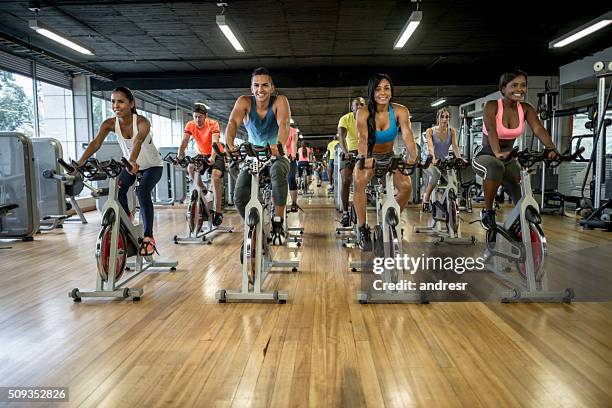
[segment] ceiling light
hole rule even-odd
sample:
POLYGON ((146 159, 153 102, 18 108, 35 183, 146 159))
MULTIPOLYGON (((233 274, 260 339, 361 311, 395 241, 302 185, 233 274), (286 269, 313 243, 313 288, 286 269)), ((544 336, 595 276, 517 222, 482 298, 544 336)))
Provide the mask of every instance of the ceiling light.
POLYGON ((404 27, 402 31, 398 37, 394 45, 394 49, 399 49, 403 48, 406 43, 422 20, 422 11, 414 11, 410 16, 404 27))
POLYGON ((446 102, 446 99, 444 98, 439 98, 431 103, 432 108, 433 107, 436 107, 446 102))
POLYGON ((57 42, 78 52, 87 55, 94 55, 94 50, 80 43, 66 35, 55 30, 45 25, 39 21, 35 20, 29 20, 29 27, 37 33, 57 42))
POLYGON ((549 48, 560 48, 602 29, 612 23, 612 10, 607 13, 602 15, 554 40, 549 43, 549 48))
POLYGON ((226 17, 223 15, 216 15, 216 22, 219 27, 223 33, 230 42, 237 52, 246 52, 242 46, 233 32, 229 26, 226 21, 226 17))

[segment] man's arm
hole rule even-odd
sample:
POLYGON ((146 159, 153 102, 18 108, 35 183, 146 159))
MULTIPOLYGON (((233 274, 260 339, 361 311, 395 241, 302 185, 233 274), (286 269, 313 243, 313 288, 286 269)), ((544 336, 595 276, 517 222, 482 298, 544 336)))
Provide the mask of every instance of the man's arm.
POLYGON ((192 135, 189 132, 185 131, 180 145, 178 151, 178 158, 181 159, 184 157, 184 154, 187 146, 192 135))
POLYGON ((237 130, 240 126, 244 119, 247 113, 248 106, 250 106, 250 102, 247 96, 240 96, 236 102, 228 120, 228 125, 227 125, 225 134, 226 136, 226 143, 228 147, 231 151, 235 151, 236 149, 234 142, 236 135, 237 130))
POLYGON ((347 128, 343 127, 344 126, 339 126, 338 129, 338 141, 341 149, 343 153, 347 153, 348 149, 346 144, 347 128))
MULTIPOLYGON (((368 136, 367 121, 369 114, 367 108, 363 107, 358 110, 357 115, 357 122, 358 146, 358 154, 362 157, 367 157, 367 150, 368 146, 367 144, 368 140, 368 136)), ((342 136, 340 140, 345 140, 342 136)))
POLYGON ((416 152, 416 144, 414 140, 414 135, 411 129, 411 125, 409 115, 409 110, 405 106, 401 105, 396 105, 397 107, 398 117, 402 135, 405 145, 408 150, 410 159, 409 159, 408 163, 414 163, 418 160, 416 152))
MULTIPOLYGON (((277 142, 284 146, 286 142, 287 138, 289 134, 290 122, 290 109, 289 104, 287 98, 283 95, 279 95, 276 99, 274 103, 276 107, 275 113, 279 130, 278 131, 278 138, 277 142)), ((274 155, 276 146, 271 148, 274 155)), ((275 155, 279 155, 277 150, 275 155)))
MULTIPOLYGON (((215 122, 215 124, 212 129, 212 136, 211 134, 212 140, 212 145, 217 144, 219 143, 220 135, 220 130, 219 125, 217 121, 213 121, 215 122)), ((217 154, 214 148, 212 148, 211 153, 211 157, 210 159, 213 164, 217 155, 217 154)), ((218 145, 219 149, 220 148, 222 146, 218 145)))

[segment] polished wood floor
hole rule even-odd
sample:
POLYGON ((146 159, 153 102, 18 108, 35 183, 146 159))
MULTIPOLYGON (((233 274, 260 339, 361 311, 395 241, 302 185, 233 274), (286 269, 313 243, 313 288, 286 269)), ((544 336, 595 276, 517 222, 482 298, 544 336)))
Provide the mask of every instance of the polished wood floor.
MULTIPOLYGON (((218 406, 409 407, 612 407, 612 302, 575 302, 571 304, 501 304, 497 302, 433 302, 428 305, 360 305, 354 300, 359 277, 348 269, 348 259, 357 252, 343 248, 334 233, 336 215, 330 200, 322 197, 302 202, 305 212, 299 215, 305 227, 304 246, 298 250, 286 250, 281 256, 294 256, 301 260, 299 273, 272 273, 265 287, 288 290, 290 299, 286 305, 248 303, 218 304, 213 297, 217 288, 237 288, 241 279, 239 258, 240 232, 219 235, 212 246, 179 246, 171 243, 171 236, 184 231, 184 208, 159 208, 156 213, 156 234, 162 258, 177 258, 180 263, 177 272, 150 272, 131 285, 145 288, 141 302, 89 298, 77 305, 66 296, 72 287, 93 288, 95 276, 93 249, 100 217, 88 212, 89 225, 70 224, 59 230, 37 236, 34 242, 12 244, 13 249, 0 251, 0 386, 67 386, 70 390, 70 406, 102 407, 153 406, 203 407, 218 406)), ((572 262, 583 263, 609 281, 612 261, 611 234, 601 231, 580 231, 573 219, 551 216, 544 219, 551 254, 565 253, 570 261, 556 261, 570 273, 572 262)), ((414 224, 422 221, 416 207, 405 211, 406 222, 414 224)), ((466 225, 465 231, 483 239, 478 224, 466 225)), ((236 214, 225 217, 231 224, 239 224, 236 214)), ((476 213, 461 215, 467 221, 476 218, 476 213)), ((409 239, 428 240, 410 233, 409 239)))

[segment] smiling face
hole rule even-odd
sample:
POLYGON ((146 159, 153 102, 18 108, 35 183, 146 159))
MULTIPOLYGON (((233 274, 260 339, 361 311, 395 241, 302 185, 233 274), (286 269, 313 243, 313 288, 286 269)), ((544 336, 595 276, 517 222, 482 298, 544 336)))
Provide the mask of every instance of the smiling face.
POLYGON ((255 97, 257 102, 266 102, 274 92, 275 88, 269 75, 256 75, 252 77, 251 89, 252 93, 255 97))
POLYGON ((384 105, 389 103, 391 99, 392 95, 391 84, 387 79, 383 78, 376 87, 374 91, 374 99, 377 105, 384 105))
POLYGON ((524 75, 519 75, 513 79, 500 89, 505 99, 517 102, 523 99, 527 90, 527 81, 524 75))
POLYGON ((132 114, 132 110, 135 106, 135 101, 130 101, 128 97, 122 92, 117 91, 111 94, 111 102, 113 111, 117 117, 127 117, 132 114))

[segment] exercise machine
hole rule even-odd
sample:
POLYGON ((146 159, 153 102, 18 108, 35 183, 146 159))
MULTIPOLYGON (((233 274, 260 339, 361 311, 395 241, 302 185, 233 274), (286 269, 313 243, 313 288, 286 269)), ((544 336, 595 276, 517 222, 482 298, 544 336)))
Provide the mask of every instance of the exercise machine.
POLYGON ((608 191, 608 199, 602 202, 602 187, 605 183, 606 137, 606 127, 612 125, 612 121, 605 118, 607 108, 609 105, 612 92, 612 83, 610 83, 607 95, 605 94, 606 86, 606 78, 612 76, 612 61, 606 64, 597 61, 594 65, 594 70, 598 80, 598 85, 597 112, 593 117, 592 126, 594 138, 593 141, 593 150, 591 160, 587 169, 588 174, 591 163, 594 165, 594 172, 595 176, 594 185, 594 200, 592 213, 585 218, 580 220, 580 225, 587 229, 600 228, 608 231, 612 231, 612 199, 608 191))
POLYGON ((39 230, 40 219, 38 209, 37 180, 34 162, 34 152, 32 139, 19 132, 0 133, 0 205, 15 204, 20 205, 9 212, 0 216, 0 239, 32 241, 34 236, 39 230))
MULTIPOLYGON (((398 172, 409 177, 415 169, 427 167, 431 161, 431 157, 423 164, 419 163, 411 165, 406 164, 401 156, 393 156, 388 159, 382 160, 375 160, 374 167, 374 176, 377 181, 373 189, 375 197, 377 223, 374 227, 372 235, 373 253, 375 257, 395 258, 404 256, 403 244, 403 232, 401 228, 400 207, 395 198, 395 189, 393 179, 394 173, 398 172), (384 185, 381 183, 384 177, 384 185)), ((357 299, 359 303, 395 302, 399 303, 404 302, 427 303, 425 292, 398 290, 394 288, 395 284, 404 282, 404 274, 403 269, 395 268, 385 268, 379 283, 382 289, 376 290, 373 285, 357 293, 357 299)))
POLYGON ((134 225, 117 199, 119 188, 117 179, 123 168, 130 170, 131 166, 125 158, 121 158, 121 163, 114 160, 99 162, 96 158, 91 158, 83 166, 72 160, 71 165, 60 159, 58 161, 70 175, 77 171, 86 179, 90 180, 96 177, 100 172, 106 174, 109 180, 109 194, 103 209, 101 217, 102 221, 100 230, 96 243, 95 253, 97 268, 96 289, 88 291, 82 291, 76 287, 68 293, 74 302, 80 302, 83 297, 130 298, 134 301, 139 301, 143 293, 143 288, 128 287, 126 284, 150 268, 168 268, 172 271, 176 270, 177 261, 155 261, 152 256, 141 256, 138 251, 144 236, 144 228, 142 222, 134 225), (135 257, 135 261, 130 263, 126 261, 131 257, 135 257), (128 276, 123 278, 124 272, 133 272, 128 276))
MULTIPOLYGON (((251 174, 251 190, 250 199, 245 208, 245 223, 242 249, 240 255, 242 266, 242 280, 240 290, 231 290, 221 289, 216 292, 216 298, 220 303, 224 303, 228 300, 246 301, 250 300, 265 301, 274 301, 278 303, 286 303, 288 296, 287 292, 278 290, 268 291, 263 291, 263 285, 272 268, 278 267, 285 268, 291 268, 291 272, 296 272, 300 261, 274 260, 269 240, 273 209, 270 170, 273 161, 270 146, 258 147, 246 142, 240 145, 236 152, 228 152, 229 158, 234 162, 242 162, 244 167, 251 174)), ((278 152, 282 155, 282 145, 278 144, 278 152)))
MULTIPOLYGON (((204 190, 198 186, 197 180, 192 180, 192 189, 190 195, 186 216, 189 231, 187 237, 180 237, 174 234, 173 241, 176 244, 212 244, 212 240, 207 237, 214 232, 225 232, 232 233, 234 228, 223 226, 214 226, 214 220, 215 212, 212 192, 204 190)), ((194 171, 202 176, 210 167, 208 156, 199 155, 192 157, 186 156, 180 160, 175 152, 170 152, 165 156, 163 160, 175 166, 179 166, 185 170, 191 163, 194 167, 194 171)))
POLYGON ((577 152, 571 155, 561 155, 552 161, 547 158, 552 149, 546 149, 540 152, 527 149, 520 151, 516 147, 508 156, 506 160, 511 160, 516 157, 521 167, 521 198, 507 217, 504 223, 497 223, 497 227, 489 229, 486 234, 486 244, 485 257, 486 263, 495 274, 511 285, 514 289, 502 292, 502 303, 531 301, 540 302, 571 302, 574 296, 574 291, 570 288, 560 291, 551 291, 548 287, 548 277, 545 267, 545 258, 547 254, 547 242, 543 231, 540 225, 542 220, 539 210, 539 206, 532 193, 530 176, 532 167, 546 160, 549 166, 554 168, 561 163, 574 160, 581 152, 577 152))
POLYGON ((432 225, 428 226, 419 226, 414 229, 416 233, 433 233, 440 239, 436 243, 464 244, 473 245, 476 241, 474 236, 462 237, 461 226, 461 220, 459 212, 459 206, 457 202, 458 188, 457 173, 463 169, 469 167, 469 163, 461 159, 457 158, 451 153, 448 159, 440 160, 436 165, 448 182, 444 185, 439 184, 431 194, 435 197, 431 202, 432 225))

